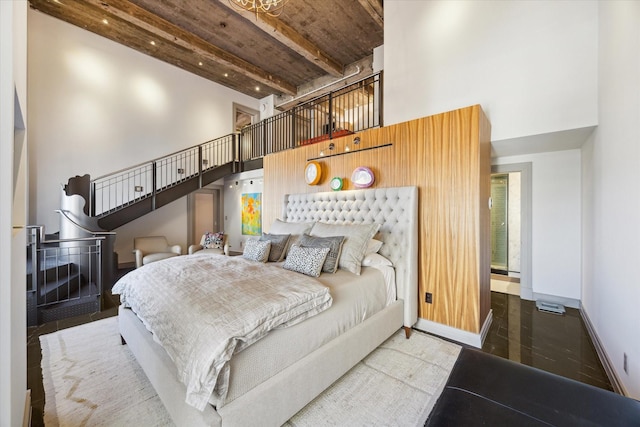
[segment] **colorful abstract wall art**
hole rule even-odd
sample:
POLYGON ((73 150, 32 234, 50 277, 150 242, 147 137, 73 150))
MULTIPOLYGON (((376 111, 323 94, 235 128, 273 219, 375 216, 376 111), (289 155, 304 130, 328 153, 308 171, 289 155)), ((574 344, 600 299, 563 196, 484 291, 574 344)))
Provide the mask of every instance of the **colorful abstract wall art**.
POLYGON ((242 196, 242 234, 245 235, 260 236, 262 232, 261 221, 261 213, 262 209, 261 200, 261 193, 244 193, 242 196))

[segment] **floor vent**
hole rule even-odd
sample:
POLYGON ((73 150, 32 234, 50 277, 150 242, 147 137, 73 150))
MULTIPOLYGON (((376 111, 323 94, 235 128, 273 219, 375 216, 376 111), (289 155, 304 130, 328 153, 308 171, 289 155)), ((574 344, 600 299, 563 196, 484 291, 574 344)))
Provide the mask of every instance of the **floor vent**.
POLYGON ((564 305, 556 303, 541 301, 536 301, 536 306, 539 311, 546 312, 559 315, 565 315, 565 309, 564 305))

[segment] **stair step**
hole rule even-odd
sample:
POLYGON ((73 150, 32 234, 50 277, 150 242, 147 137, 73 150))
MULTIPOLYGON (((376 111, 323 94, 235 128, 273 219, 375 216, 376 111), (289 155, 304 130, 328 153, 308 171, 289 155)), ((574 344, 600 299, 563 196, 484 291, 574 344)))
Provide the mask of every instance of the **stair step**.
MULTIPOLYGON (((75 264, 68 261, 66 258, 50 259, 40 264, 40 274, 43 275, 42 280, 47 283, 52 282, 76 275, 78 272, 78 266, 75 264)), ((32 263, 27 263, 27 289, 32 289, 33 273, 32 263)))
POLYGON ((83 276, 79 273, 74 274, 66 277, 51 281, 46 281, 40 289, 41 303, 49 303, 69 298, 83 286, 84 286, 83 276))

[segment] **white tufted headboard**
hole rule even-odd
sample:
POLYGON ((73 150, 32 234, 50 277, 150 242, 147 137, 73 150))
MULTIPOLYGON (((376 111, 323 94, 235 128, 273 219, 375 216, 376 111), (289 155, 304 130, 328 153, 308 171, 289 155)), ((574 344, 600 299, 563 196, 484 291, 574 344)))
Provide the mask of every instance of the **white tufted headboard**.
POLYGON ((385 242, 379 253, 391 260, 396 271, 397 298, 404 300, 404 326, 412 326, 417 320, 417 299, 418 295, 417 284, 418 223, 418 190, 416 186, 404 187, 380 188, 348 191, 285 195, 282 220, 289 222, 301 222, 318 221, 337 224, 354 223, 377 223, 381 225, 377 238, 385 242))

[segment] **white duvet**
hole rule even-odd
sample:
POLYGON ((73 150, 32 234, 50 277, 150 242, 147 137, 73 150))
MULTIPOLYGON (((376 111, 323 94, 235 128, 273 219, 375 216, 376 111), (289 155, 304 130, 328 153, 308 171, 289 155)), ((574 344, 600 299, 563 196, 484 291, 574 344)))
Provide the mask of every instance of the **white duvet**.
POLYGON ((111 291, 120 295, 121 303, 134 311, 175 362, 180 380, 187 388, 186 402, 202 411, 211 397, 222 400, 227 395, 229 376, 229 361, 233 353, 241 350, 261 338, 274 328, 293 325, 330 307, 332 303, 329 289, 313 278, 283 269, 280 265, 258 263, 241 258, 207 254, 196 254, 171 258, 146 265, 131 272, 118 281, 111 291))

